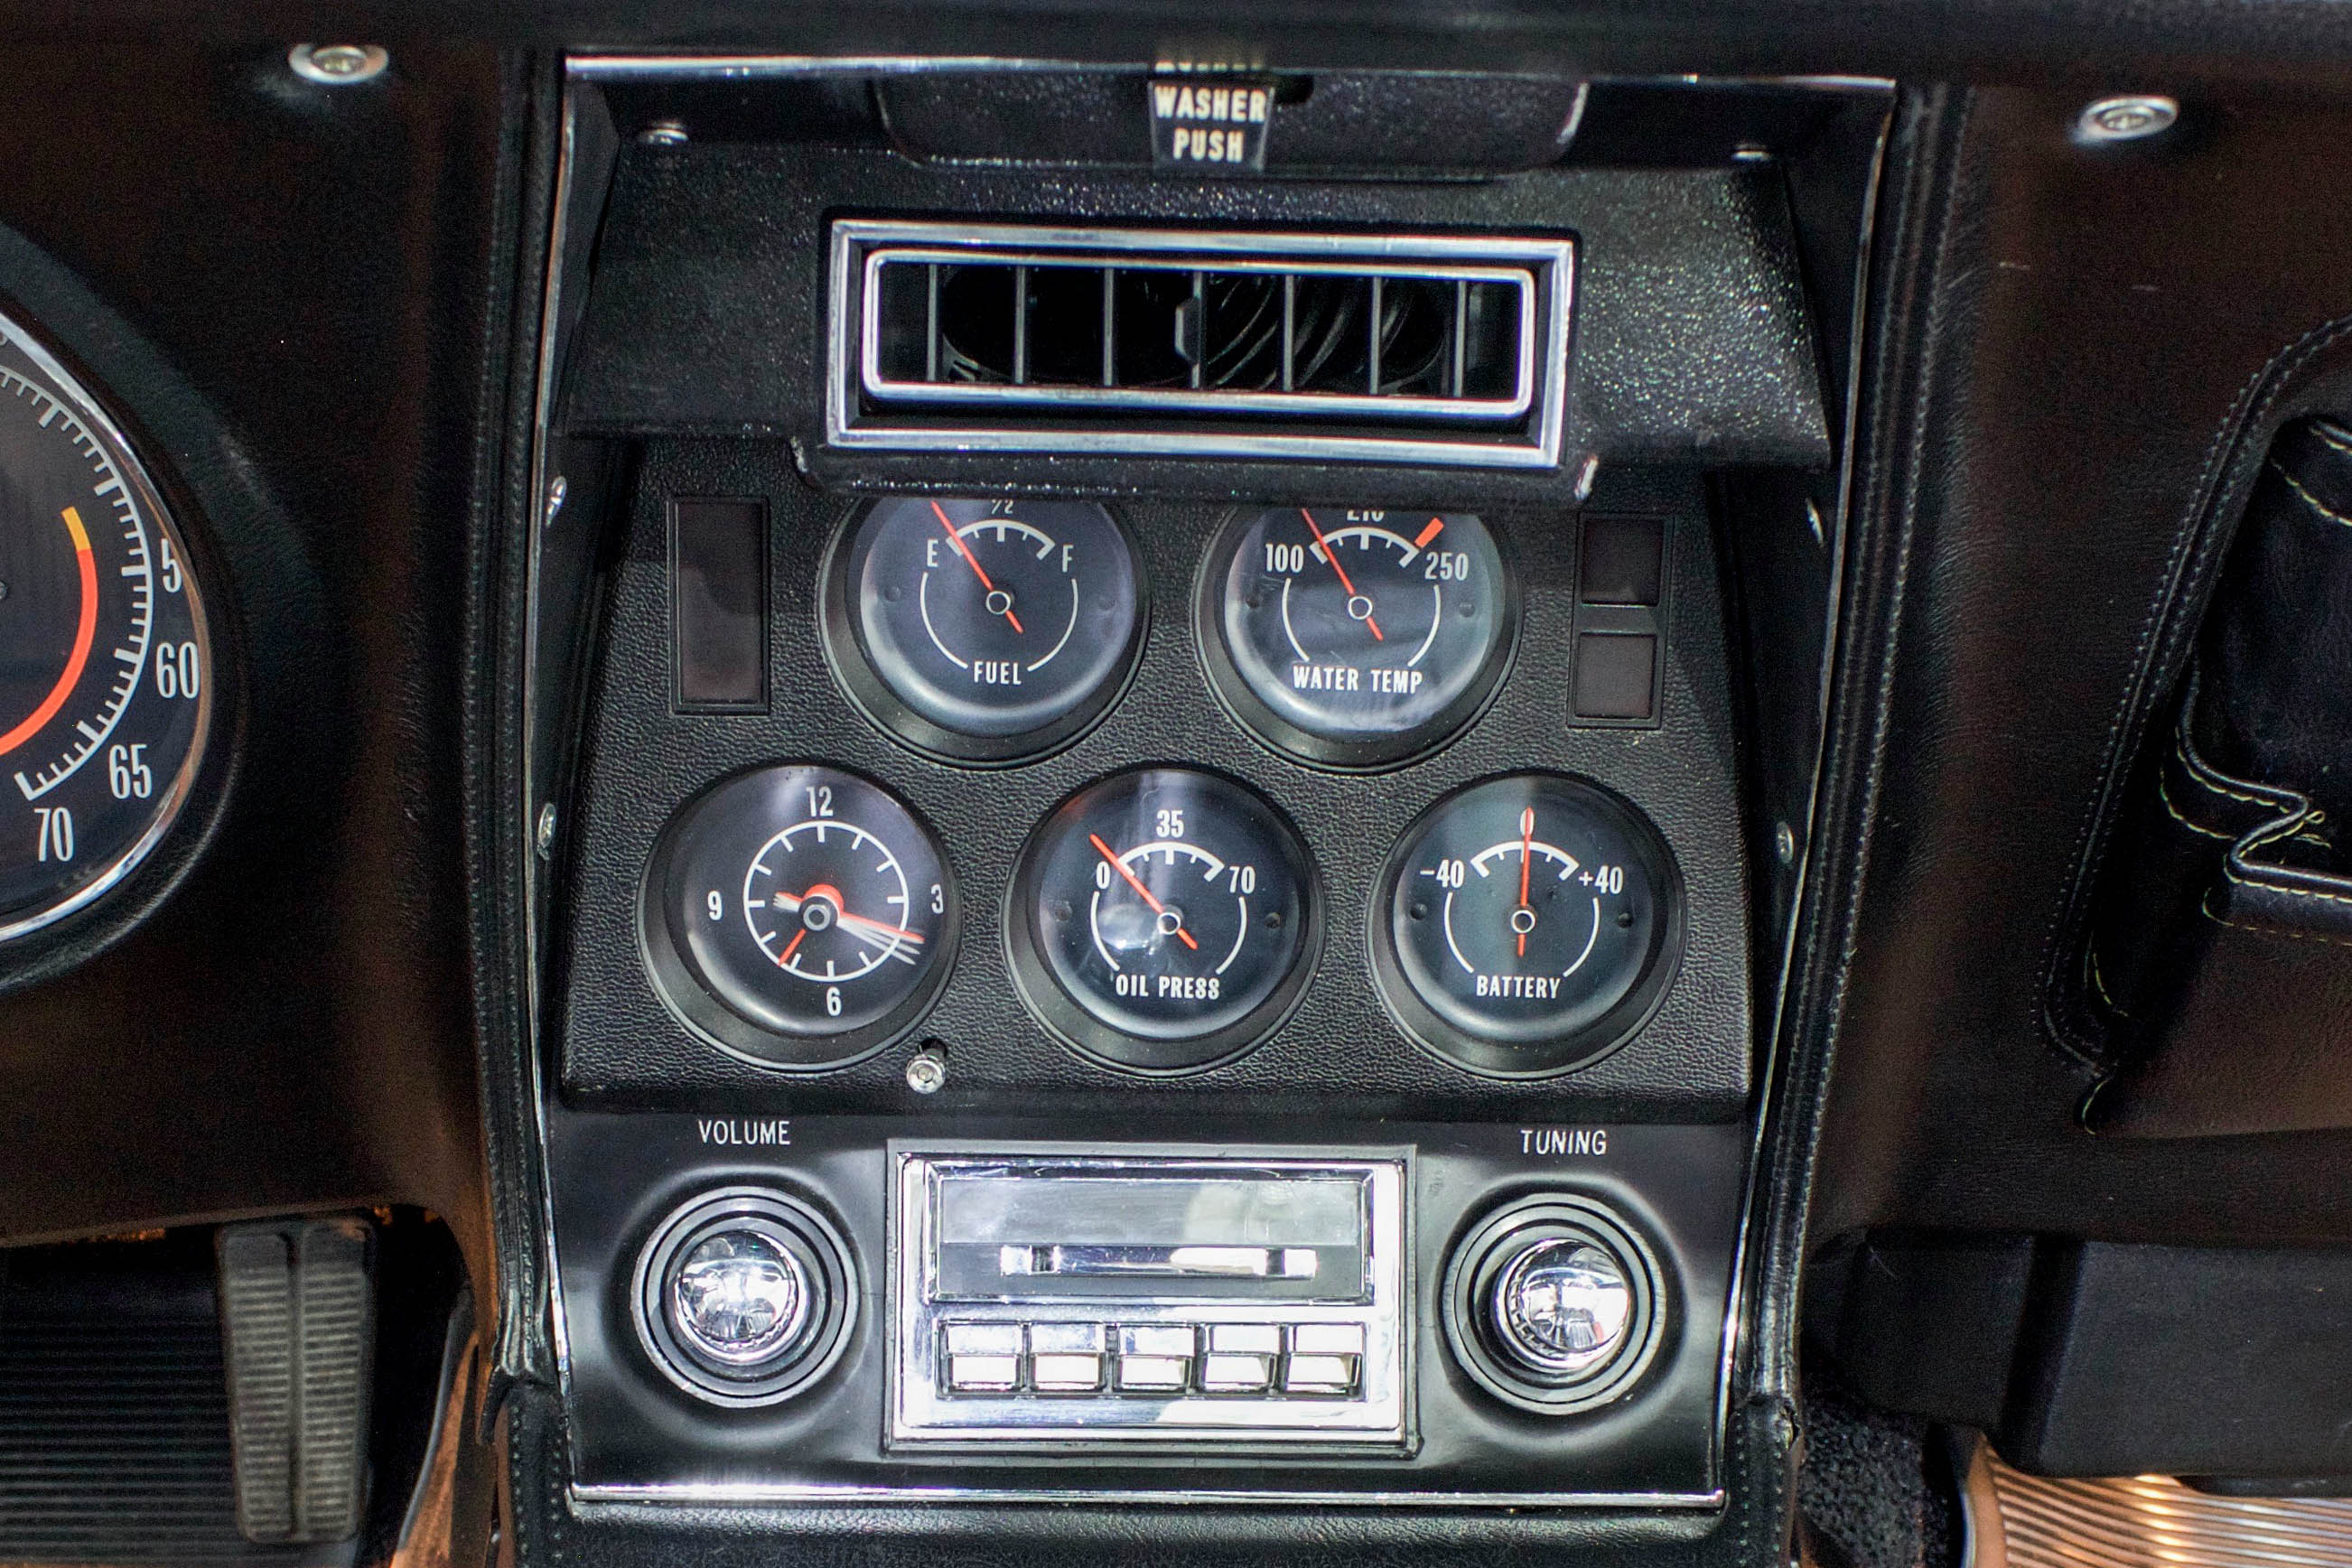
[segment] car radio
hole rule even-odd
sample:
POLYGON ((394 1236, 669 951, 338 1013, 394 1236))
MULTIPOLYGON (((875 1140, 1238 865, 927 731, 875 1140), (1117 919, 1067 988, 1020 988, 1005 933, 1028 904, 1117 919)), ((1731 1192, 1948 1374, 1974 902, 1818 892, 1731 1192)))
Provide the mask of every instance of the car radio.
POLYGON ((893 1146, 891 1444, 1314 1443, 1401 1447, 1407 1439, 1404 1314, 1404 1155, 1340 1160, 1220 1160, 893 1146))

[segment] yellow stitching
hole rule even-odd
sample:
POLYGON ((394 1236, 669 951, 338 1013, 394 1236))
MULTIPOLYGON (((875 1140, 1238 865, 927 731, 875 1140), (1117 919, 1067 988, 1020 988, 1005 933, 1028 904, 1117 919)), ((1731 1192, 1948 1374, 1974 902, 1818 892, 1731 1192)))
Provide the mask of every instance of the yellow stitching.
POLYGON ((2224 872, 2225 879, 2238 885, 2257 890, 2280 893, 2286 896, 2307 898, 2352 906, 2352 895, 2330 893, 2266 880, 2258 882, 2240 875, 2225 866, 2224 872))
POLYGON ((2208 918, 2215 920, 2215 923, 2251 933, 2301 942, 2313 942, 2352 950, 2352 939, 2326 935, 2319 933, 2296 931, 2281 927, 2272 927, 2211 917, 2209 912, 2208 918))
POLYGON ((2158 780, 2159 801, 2168 815, 2193 832, 2223 842, 2232 842, 2238 836, 2207 827, 2192 820, 2184 815, 2170 797, 2166 781, 2160 770, 2158 780))
MULTIPOLYGON (((2214 781, 2227 776, 2219 773, 2189 753, 2183 742, 2177 738, 2174 752, 2194 783, 2201 788, 2245 803, 2281 812, 2294 810, 2294 806, 2284 804, 2281 798, 2242 791, 2214 781)), ((2292 792, 2279 791, 2278 796, 2290 796, 2292 792)), ((2298 804, 2302 797, 2294 796, 2298 804)))
POLYGON ((2130 1021, 2132 1015, 2116 1003, 2108 991, 2098 959, 2095 944, 2085 949, 2087 972, 2095 992, 2107 1009, 2120 1018, 2130 1021))
POLYGON ((2352 454, 2352 444, 2337 427, 2321 421, 2315 420, 2305 427, 2311 435, 2338 452, 2352 454))
POLYGON ((2332 509, 2282 467, 2273 463, 2273 471, 2313 509, 2337 524, 2352 527, 2352 518, 2332 509))

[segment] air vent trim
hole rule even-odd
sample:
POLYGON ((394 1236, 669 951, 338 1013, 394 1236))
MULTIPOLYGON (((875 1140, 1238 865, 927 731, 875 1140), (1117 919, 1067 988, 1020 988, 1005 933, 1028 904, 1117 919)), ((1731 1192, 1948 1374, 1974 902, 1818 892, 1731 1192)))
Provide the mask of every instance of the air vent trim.
POLYGON ((1577 241, 1564 237, 1391 235, 1090 227, 846 218, 832 226, 827 440, 835 447, 887 450, 1026 451, 1510 468, 1558 468, 1562 448, 1577 241), (881 271, 899 264, 1095 267, 1129 271, 1347 275, 1508 288, 1517 294, 1513 377, 1508 396, 1220 389, 906 379, 884 374, 881 271), (1231 416, 1238 425, 1203 425, 1231 416))

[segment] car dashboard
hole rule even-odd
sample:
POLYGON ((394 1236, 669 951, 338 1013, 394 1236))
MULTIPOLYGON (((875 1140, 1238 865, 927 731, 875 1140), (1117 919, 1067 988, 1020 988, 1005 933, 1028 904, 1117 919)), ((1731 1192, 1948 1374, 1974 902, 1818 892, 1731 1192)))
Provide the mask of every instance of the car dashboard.
POLYGON ((547 12, 497 37, 385 11, 349 45, 219 36, 144 62, 62 37, 0 60, 23 119, 0 142, 0 1561, 396 1564, 762 1559, 1620 1563, 2021 1568, 2074 1542, 2037 1488, 2153 1475, 2183 1497, 2336 1503, 2352 1085, 2337 1060, 2336 688, 2308 666, 2336 645, 2345 256, 2331 186, 2343 106, 2249 38, 2184 53, 2185 17, 2144 17, 2140 69, 2086 83, 2059 68, 2061 18, 1996 38, 1986 8, 1909 33, 1804 17, 1777 42, 1702 19, 1389 16, 1357 37, 1320 15, 1151 36, 1082 7, 975 43, 945 12, 573 26, 547 12))

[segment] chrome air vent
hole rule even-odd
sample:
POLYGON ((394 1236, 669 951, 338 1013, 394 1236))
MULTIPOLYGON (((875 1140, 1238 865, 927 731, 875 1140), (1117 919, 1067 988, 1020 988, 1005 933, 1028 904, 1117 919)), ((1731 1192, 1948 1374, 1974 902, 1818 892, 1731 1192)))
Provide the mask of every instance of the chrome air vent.
POLYGON ((832 228, 830 440, 865 448, 1050 451, 1514 467, 1557 467, 1565 400, 1574 251, 1570 238, 1204 232, 843 220, 832 228))

